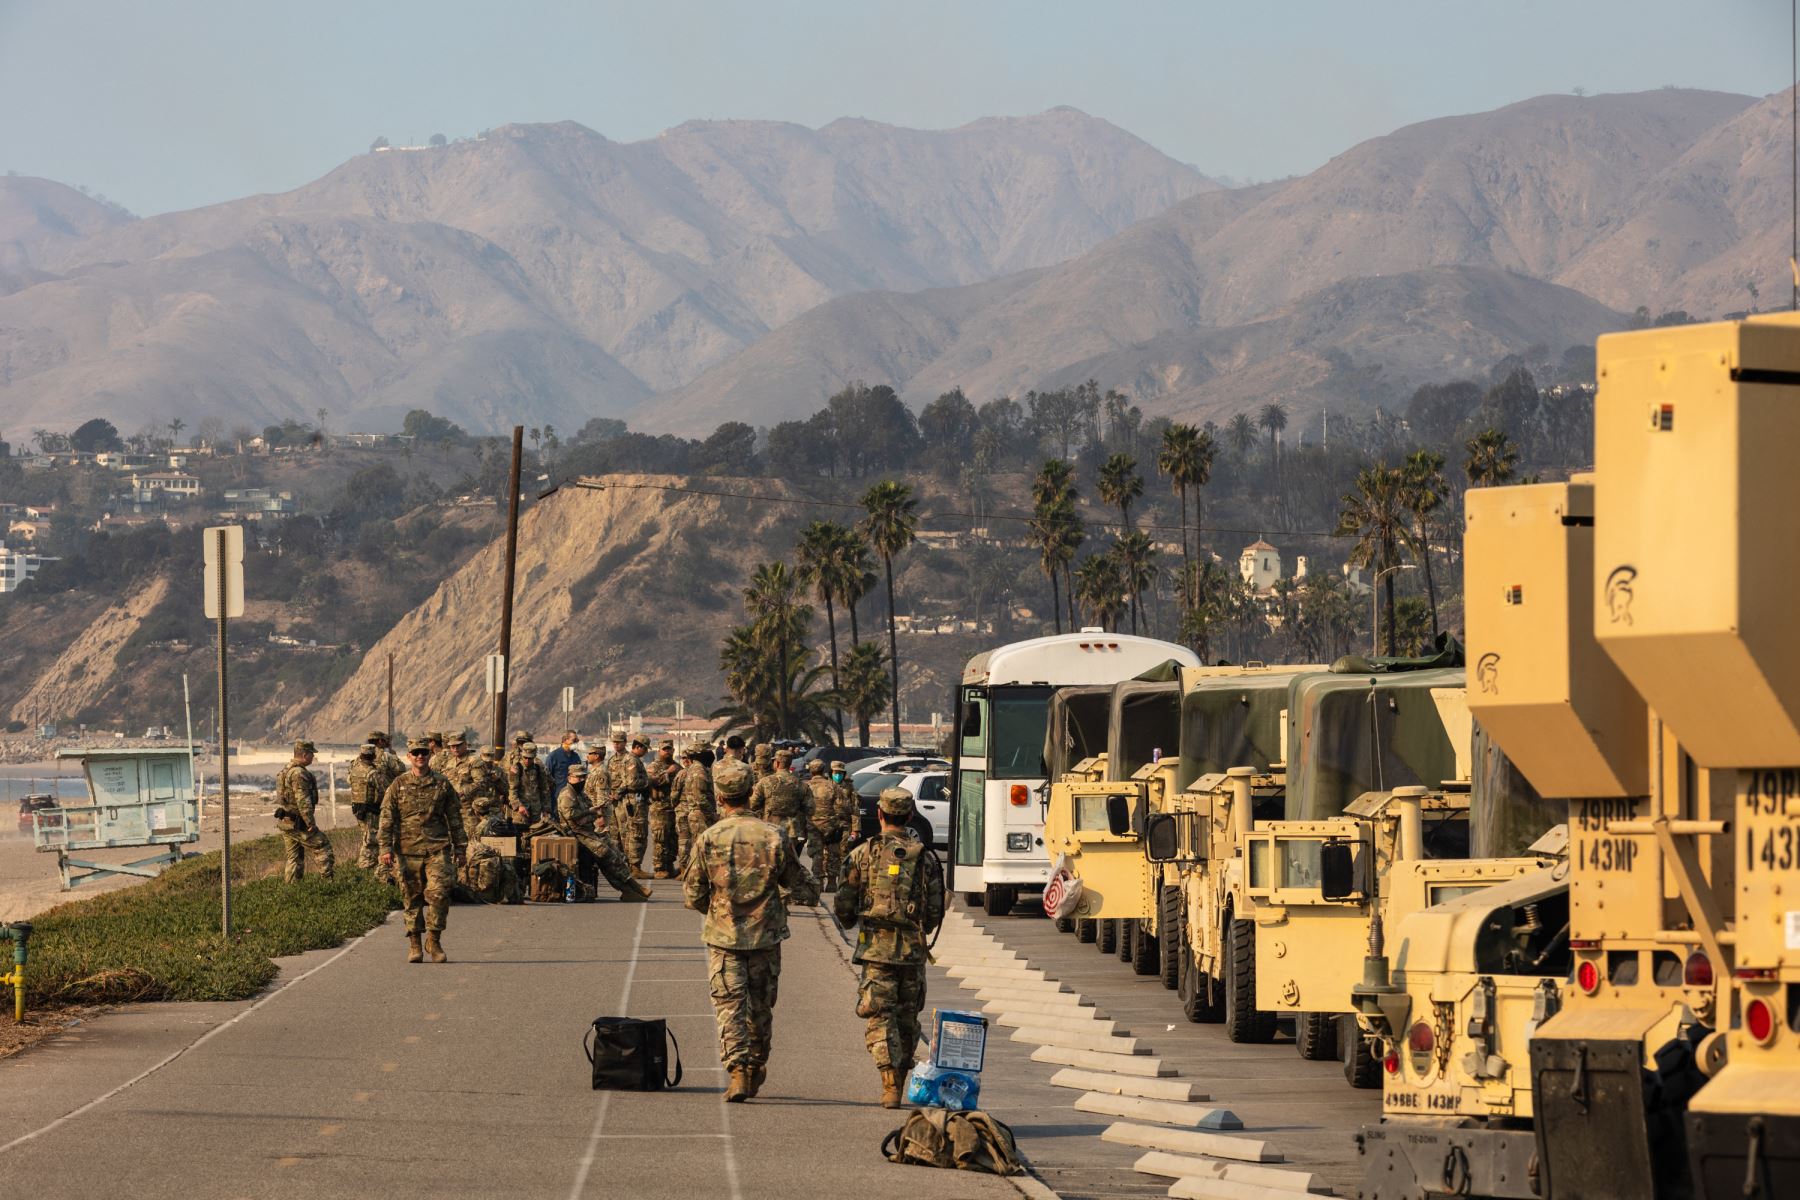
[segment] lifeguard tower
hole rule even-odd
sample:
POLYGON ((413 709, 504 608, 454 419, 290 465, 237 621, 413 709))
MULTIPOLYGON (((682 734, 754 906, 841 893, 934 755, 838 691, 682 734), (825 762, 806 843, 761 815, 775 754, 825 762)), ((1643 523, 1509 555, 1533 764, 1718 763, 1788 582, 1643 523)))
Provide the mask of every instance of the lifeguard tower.
POLYGON ((181 846, 198 841, 200 835, 190 750, 184 747, 161 748, 87 749, 62 751, 58 759, 80 759, 88 791, 87 802, 42 810, 32 814, 34 843, 39 852, 56 852, 63 890, 121 874, 151 878, 182 857, 181 846), (74 853, 133 847, 157 847, 155 855, 127 863, 98 862, 70 856, 74 853))

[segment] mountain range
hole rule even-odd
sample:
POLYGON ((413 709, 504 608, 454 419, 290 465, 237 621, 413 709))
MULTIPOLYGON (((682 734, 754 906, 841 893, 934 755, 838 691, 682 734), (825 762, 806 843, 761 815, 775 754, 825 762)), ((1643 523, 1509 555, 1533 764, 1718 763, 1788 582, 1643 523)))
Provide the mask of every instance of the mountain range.
POLYGON ((1790 100, 1666 88, 1628 95, 1538 97, 1494 111, 1426 121, 1356 145, 1304 177, 1227 189, 1106 122, 1068 108, 929 132, 845 119, 816 130, 765 121, 690 122, 644 142, 616 143, 576 124, 505 126, 451 145, 373 151, 296 190, 140 220, 46 180, 0 178, 0 418, 11 428, 100 413, 126 427, 215 413, 246 425, 330 410, 333 425, 382 428, 419 406, 479 430, 551 420, 570 430, 592 415, 627 416, 635 428, 702 434, 726 418, 765 424, 810 412, 846 381, 890 382, 915 404, 957 385, 978 400, 1092 378, 1130 392, 1150 411, 1205 416, 1279 397, 1297 409, 1393 402, 1418 382, 1479 369, 1509 351, 1585 343, 1641 307, 1716 316, 1786 294, 1790 100))

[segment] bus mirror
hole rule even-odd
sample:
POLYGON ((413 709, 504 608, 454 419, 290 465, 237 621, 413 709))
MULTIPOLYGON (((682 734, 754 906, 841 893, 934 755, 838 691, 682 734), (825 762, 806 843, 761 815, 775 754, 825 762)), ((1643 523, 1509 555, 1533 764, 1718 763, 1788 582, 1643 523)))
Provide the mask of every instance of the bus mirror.
POLYGON ((1109 833, 1116 837, 1126 837, 1133 835, 1131 804, 1131 799, 1125 795, 1113 794, 1106 797, 1106 809, 1109 833))
POLYGON ((1149 817, 1145 833, 1145 854, 1151 862, 1167 862, 1175 859, 1179 851, 1177 823, 1174 816, 1167 814, 1156 814, 1149 817))
POLYGON ((1346 900, 1356 893, 1353 848, 1351 843, 1342 841, 1324 843, 1320 849, 1320 867, 1321 895, 1325 900, 1346 900))

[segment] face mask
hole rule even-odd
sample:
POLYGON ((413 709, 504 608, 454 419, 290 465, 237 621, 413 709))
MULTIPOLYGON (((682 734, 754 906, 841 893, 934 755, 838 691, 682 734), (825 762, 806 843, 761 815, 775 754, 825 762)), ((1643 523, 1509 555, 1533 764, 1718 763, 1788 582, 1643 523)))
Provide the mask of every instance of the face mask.
POLYGON ((836 782, 841 782, 843 779, 843 774, 840 772, 833 772, 831 776, 832 780, 836 782))

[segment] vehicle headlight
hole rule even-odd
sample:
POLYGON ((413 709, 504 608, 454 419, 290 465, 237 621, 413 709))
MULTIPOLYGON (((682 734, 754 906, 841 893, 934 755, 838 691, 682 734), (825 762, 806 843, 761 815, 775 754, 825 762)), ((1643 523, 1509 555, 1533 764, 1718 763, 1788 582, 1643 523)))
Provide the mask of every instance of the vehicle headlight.
POLYGON ((1028 851, 1032 848, 1032 835, 1027 832, 1007 833, 1006 847, 1009 852, 1028 851))

